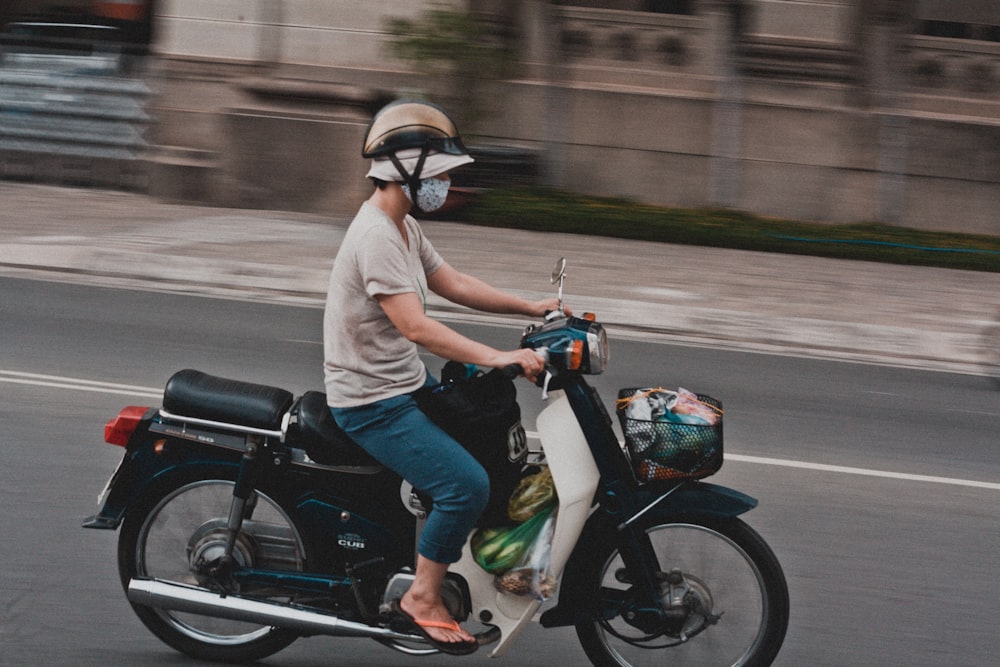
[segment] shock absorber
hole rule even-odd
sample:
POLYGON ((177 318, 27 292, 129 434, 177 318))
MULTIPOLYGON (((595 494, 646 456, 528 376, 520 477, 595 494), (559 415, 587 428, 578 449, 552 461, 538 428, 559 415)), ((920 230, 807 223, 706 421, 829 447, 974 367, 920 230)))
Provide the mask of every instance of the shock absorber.
POLYGON ((223 554, 219 560, 209 568, 209 573, 215 578, 228 578, 234 565, 233 553, 248 507, 252 506, 251 499, 255 493, 258 476, 258 464, 259 436, 253 435, 248 435, 246 441, 246 447, 233 490, 233 497, 227 524, 226 542, 223 554))

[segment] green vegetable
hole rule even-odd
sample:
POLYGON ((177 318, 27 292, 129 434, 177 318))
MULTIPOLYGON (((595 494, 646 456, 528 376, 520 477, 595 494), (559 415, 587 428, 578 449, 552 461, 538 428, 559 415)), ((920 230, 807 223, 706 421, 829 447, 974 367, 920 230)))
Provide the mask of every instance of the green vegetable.
POLYGON ((473 538, 471 546, 475 560, 484 570, 496 574, 501 574, 516 566, 532 546, 553 508, 551 506, 520 525, 510 527, 485 529, 479 531, 473 538))
POLYGON ((511 520, 518 522, 526 521, 556 502, 556 490, 550 469, 546 467, 542 472, 523 478, 512 494, 508 506, 508 515, 511 520))

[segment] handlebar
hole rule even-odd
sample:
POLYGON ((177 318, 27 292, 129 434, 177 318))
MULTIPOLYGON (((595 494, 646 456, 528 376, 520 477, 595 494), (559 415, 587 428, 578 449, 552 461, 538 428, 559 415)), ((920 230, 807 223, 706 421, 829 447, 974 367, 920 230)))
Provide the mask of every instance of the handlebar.
POLYGON ((514 379, 523 374, 523 367, 519 364, 509 364, 511 365, 504 366, 501 370, 502 374, 509 379, 514 379))
MULTIPOLYGON (((511 364, 502 368, 501 371, 505 377, 513 380, 524 374, 524 368, 519 364, 511 364)), ((549 358, 548 348, 544 347, 540 347, 532 350, 537 354, 548 364, 549 358)))

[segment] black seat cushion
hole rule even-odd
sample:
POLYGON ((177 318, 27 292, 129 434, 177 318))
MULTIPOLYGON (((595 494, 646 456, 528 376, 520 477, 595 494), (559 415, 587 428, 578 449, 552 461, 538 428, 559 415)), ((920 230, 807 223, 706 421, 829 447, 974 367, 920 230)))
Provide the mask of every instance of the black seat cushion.
POLYGON ((293 443, 303 447, 312 460, 325 465, 358 466, 379 466, 380 464, 350 438, 339 426, 333 418, 324 393, 316 391, 304 393, 296 407, 297 427, 293 443))
POLYGON ((294 397, 290 392, 280 388, 243 382, 214 376, 192 369, 185 369, 174 374, 166 384, 163 401, 164 409, 177 415, 269 430, 280 430, 283 417, 292 406, 294 397))

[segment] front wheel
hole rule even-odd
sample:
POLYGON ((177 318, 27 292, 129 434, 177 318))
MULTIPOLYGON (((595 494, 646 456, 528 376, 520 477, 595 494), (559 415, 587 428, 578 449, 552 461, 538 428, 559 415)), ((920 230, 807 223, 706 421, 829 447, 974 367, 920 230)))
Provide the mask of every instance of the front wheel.
POLYGON ((648 665, 770 666, 782 645, 789 617, 789 600, 786 582, 778 561, 764 540, 740 519, 700 515, 675 518, 669 522, 650 520, 643 527, 658 561, 662 615, 643 608, 632 598, 631 578, 614 544, 595 545, 599 551, 589 575, 593 596, 600 600, 604 618, 576 625, 578 637, 593 665, 601 666, 638 667, 648 665))
MULTIPOLYGON (((149 495, 129 511, 119 539, 119 572, 124 588, 133 577, 155 578, 210 589, 216 588, 205 566, 222 555, 226 539, 226 527, 235 483, 228 479, 200 479, 189 477, 174 482, 149 495)), ((137 616, 157 637, 178 651, 199 659, 226 662, 251 662, 275 653, 297 639, 294 633, 276 628, 132 604, 137 616)), ((277 569, 302 570, 304 557, 302 541, 287 514, 274 499, 255 491, 244 514, 243 528, 238 535, 233 554, 238 566, 277 569)), ((273 597, 274 593, 265 590, 235 591, 262 597, 273 597)))

